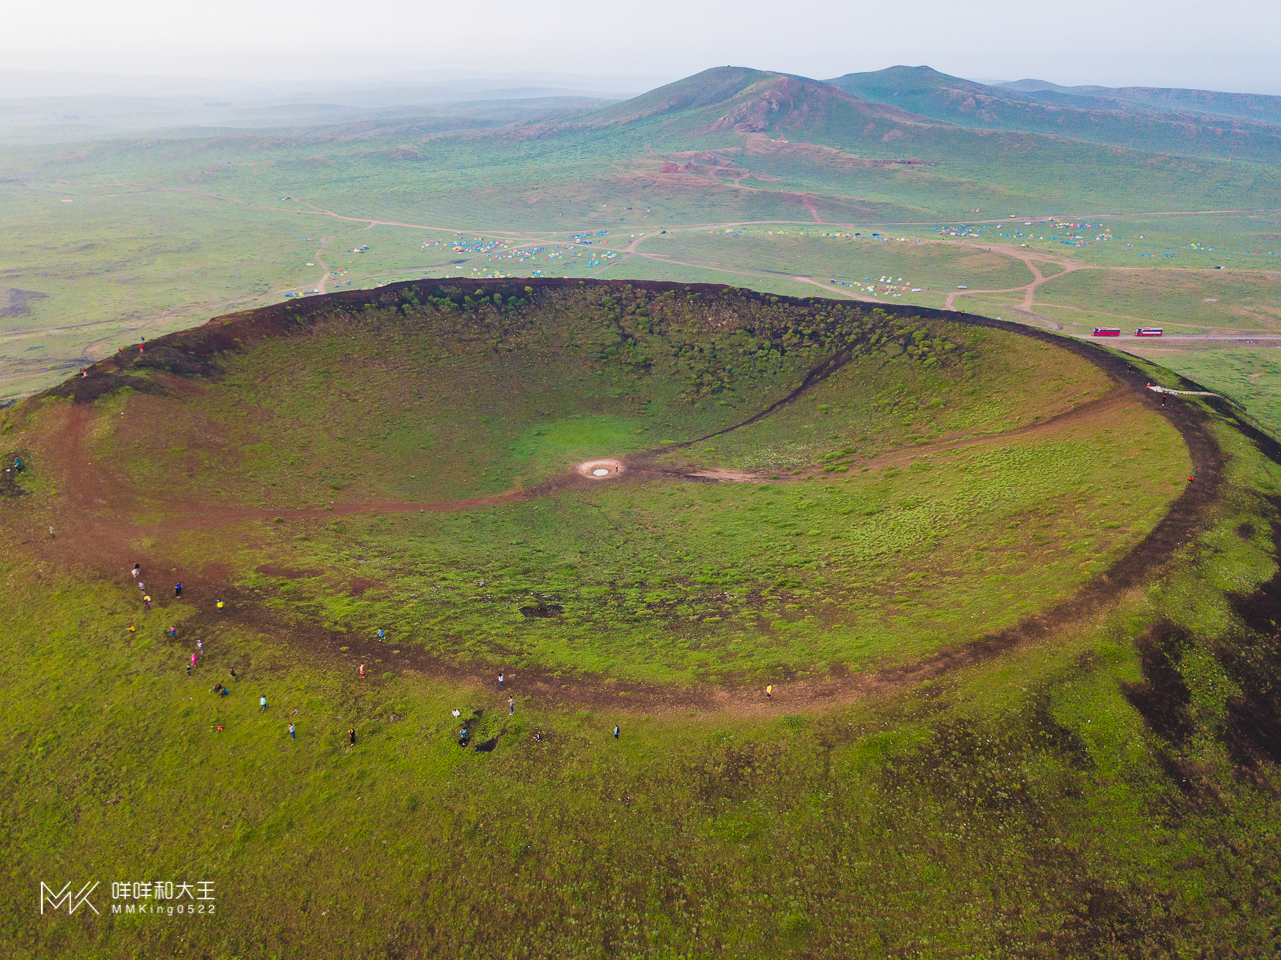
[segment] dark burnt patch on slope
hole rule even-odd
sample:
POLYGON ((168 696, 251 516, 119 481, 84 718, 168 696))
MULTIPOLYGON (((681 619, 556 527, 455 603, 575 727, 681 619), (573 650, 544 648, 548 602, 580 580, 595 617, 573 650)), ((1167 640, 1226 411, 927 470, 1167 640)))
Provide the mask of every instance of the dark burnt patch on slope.
MULTIPOLYGON (((1264 761, 1281 765, 1281 572, 1280 568, 1271 578, 1247 593, 1229 594, 1229 601, 1234 613, 1245 628, 1215 649, 1219 662, 1242 692, 1227 701, 1224 744, 1235 761, 1242 766, 1253 767, 1264 761)), ((1281 560, 1281 518, 1271 522, 1274 556, 1281 560)), ((1281 514, 1281 505, 1274 498, 1271 506, 1281 514)))
POLYGON ((24 448, 6 452, 0 462, 0 498, 15 498, 28 495, 29 491, 25 489, 21 482, 26 471, 30 469, 31 459, 30 451, 24 448))
POLYGON ((1189 709, 1193 697, 1179 669, 1179 660, 1183 650, 1193 641, 1190 635, 1169 621, 1161 620, 1154 624, 1138 643, 1142 682, 1123 684, 1123 691, 1126 698, 1138 711, 1152 730, 1175 746, 1184 746, 1195 733, 1196 726, 1189 709))

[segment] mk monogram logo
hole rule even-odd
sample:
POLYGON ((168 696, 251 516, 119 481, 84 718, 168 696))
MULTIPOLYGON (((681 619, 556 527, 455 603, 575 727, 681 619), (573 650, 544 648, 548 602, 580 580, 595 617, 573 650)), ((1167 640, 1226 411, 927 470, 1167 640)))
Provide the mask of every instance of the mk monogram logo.
POLYGON ((81 906, 86 906, 96 914, 100 913, 87 898, 99 884, 97 881, 83 885, 79 892, 73 895, 71 891, 71 883, 67 883, 56 895, 44 882, 40 882, 40 912, 44 915, 46 902, 54 912, 65 904, 69 915, 73 914, 81 906))

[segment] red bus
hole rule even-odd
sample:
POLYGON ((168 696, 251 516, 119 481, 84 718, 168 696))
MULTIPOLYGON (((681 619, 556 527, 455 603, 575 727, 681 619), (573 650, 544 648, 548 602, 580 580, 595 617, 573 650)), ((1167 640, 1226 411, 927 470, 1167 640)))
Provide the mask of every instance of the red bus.
POLYGON ((1134 336, 1139 337, 1159 337, 1163 335, 1163 328, 1149 327, 1140 327, 1135 330, 1134 336))
POLYGON ((1092 332, 1092 336, 1099 337, 1110 336, 1119 337, 1121 333, 1120 328, 1111 328, 1095 327, 1092 332))

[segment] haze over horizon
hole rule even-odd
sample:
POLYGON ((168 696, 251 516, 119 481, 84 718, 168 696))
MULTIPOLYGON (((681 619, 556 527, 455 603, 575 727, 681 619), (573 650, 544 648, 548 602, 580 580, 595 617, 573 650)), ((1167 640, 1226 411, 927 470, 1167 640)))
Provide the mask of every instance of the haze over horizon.
POLYGON ((813 1, 782 25, 776 8, 759 3, 694 9, 670 0, 629 7, 606 7, 570 0, 551 10, 510 0, 496 0, 482 8, 423 8, 397 0, 372 0, 358 8, 337 2, 253 4, 240 0, 201 10, 132 0, 105 7, 82 0, 58 0, 11 10, 0 50, 6 70, 188 78, 241 82, 355 82, 433 73, 472 76, 554 76, 617 81, 621 96, 728 63, 822 79, 902 64, 927 64, 947 74, 988 82, 1035 78, 1065 85, 1180 87, 1281 95, 1273 38, 1281 34, 1281 6, 1261 0, 1227 0, 1207 19, 1200 4, 1143 0, 1122 6, 1091 0, 1074 5, 1071 16, 1009 0, 986 0, 960 8, 937 0, 911 0, 893 7, 854 7, 831 0, 813 1))

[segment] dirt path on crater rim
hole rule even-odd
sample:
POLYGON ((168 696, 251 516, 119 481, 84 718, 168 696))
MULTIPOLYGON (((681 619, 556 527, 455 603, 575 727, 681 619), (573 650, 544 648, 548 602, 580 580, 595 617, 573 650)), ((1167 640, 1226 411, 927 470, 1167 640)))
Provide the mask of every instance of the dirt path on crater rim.
MULTIPOLYGON (((51 542, 32 530, 32 549, 54 563, 119 582, 134 559, 167 584, 171 578, 184 580, 184 604, 193 603, 198 611, 185 621, 184 635, 215 636, 232 624, 250 629, 267 642, 286 640, 290 648, 349 669, 380 660, 379 671, 414 671, 481 689, 492 688, 498 671, 507 671, 508 692, 546 704, 603 709, 630 714, 722 714, 747 717, 822 710, 892 693, 1051 639, 1056 633, 1092 624, 1119 600, 1158 573, 1177 551, 1204 527, 1222 489, 1224 456, 1206 427, 1207 415, 1196 405, 1184 402, 1163 406, 1124 358, 1096 347, 1015 324, 968 317, 958 322, 1007 330, 1071 350, 1103 369, 1117 385, 1106 395, 1043 421, 1003 434, 956 438, 880 454, 877 464, 1048 429, 1113 413, 1127 402, 1136 402, 1165 418, 1182 434, 1193 464, 1193 477, 1154 529, 1113 564, 1070 597, 1011 626, 903 664, 875 667, 856 673, 838 666, 827 676, 785 676, 689 686, 640 683, 610 676, 530 668, 513 669, 500 661, 463 664, 403 645, 399 647, 272 614, 264 598, 228 582, 228 570, 211 566, 194 576, 158 551, 138 550, 136 543, 154 531, 126 519, 137 494, 112 473, 92 464, 85 439, 92 408, 73 406, 43 453, 62 468, 65 492, 55 518, 60 534, 51 542), (773 683, 773 697, 767 701, 761 689, 764 682, 773 683), (214 599, 225 599, 226 608, 215 611, 214 599)), ((363 504, 328 510, 271 511, 246 508, 210 509, 208 503, 165 503, 183 519, 167 522, 165 528, 205 528, 218 523, 260 522, 276 516, 315 517, 370 510, 454 510, 488 506, 593 483, 656 479, 678 482, 762 482, 763 477, 711 471, 683 472, 654 462, 655 452, 626 458, 626 476, 598 482, 572 473, 531 490, 439 504, 363 504)), ((769 415, 839 367, 828 361, 789 396, 729 430, 769 415)), ((958 323, 957 313, 917 309, 913 311, 958 323)))

